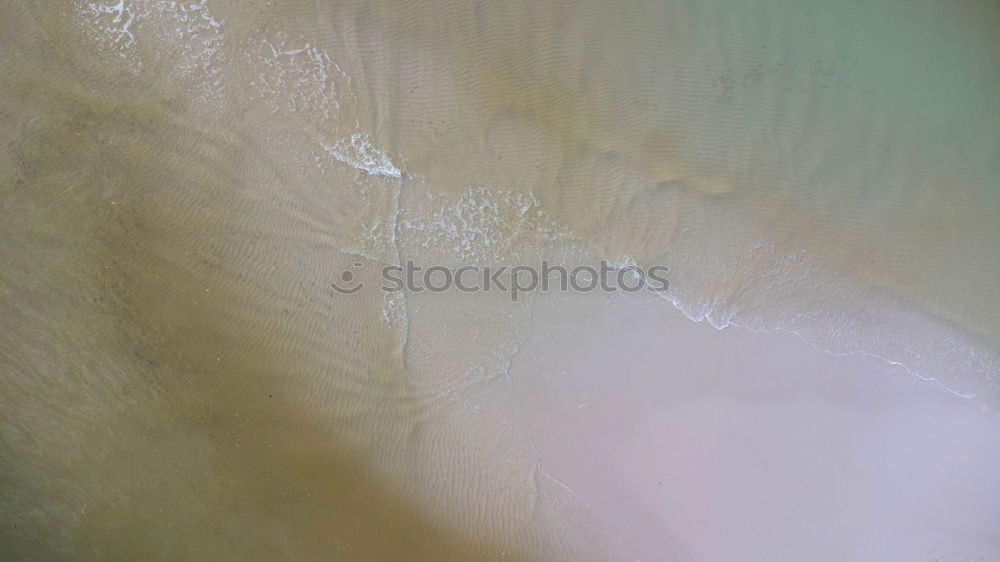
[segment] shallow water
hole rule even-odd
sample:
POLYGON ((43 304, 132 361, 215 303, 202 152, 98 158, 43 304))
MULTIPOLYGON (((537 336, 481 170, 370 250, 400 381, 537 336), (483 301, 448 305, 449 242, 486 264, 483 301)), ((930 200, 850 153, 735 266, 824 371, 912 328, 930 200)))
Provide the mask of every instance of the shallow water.
POLYGON ((614 558, 593 512, 540 469, 511 368, 535 322, 531 302, 512 303, 503 294, 391 295, 367 289, 345 299, 328 285, 352 265, 373 290, 381 264, 501 265, 550 260, 570 264, 600 261, 670 266, 670 301, 691 318, 767 331, 788 330, 827 351, 864 353, 892 361, 916 377, 935 380, 990 412, 1000 408, 996 354, 1000 346, 1000 208, 995 11, 991 3, 850 6, 787 3, 493 3, 124 1, 115 3, 9 1, 0 10, 3 210, 2 455, 3 550, 15 558, 344 558, 349 559, 614 558))

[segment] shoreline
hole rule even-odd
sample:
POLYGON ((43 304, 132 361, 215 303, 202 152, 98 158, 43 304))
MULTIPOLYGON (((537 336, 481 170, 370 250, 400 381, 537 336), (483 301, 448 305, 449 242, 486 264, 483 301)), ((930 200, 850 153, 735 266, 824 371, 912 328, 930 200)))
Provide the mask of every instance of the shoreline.
MULTIPOLYGON (((929 470, 951 472, 956 480, 987 482, 983 475, 1000 468, 1000 445, 990 438, 1000 429, 1000 420, 965 400, 872 357, 829 355, 788 334, 757 334, 741 328, 722 330, 694 323, 679 314, 617 299, 605 307, 593 302, 590 319, 569 327, 544 326, 547 318, 561 314, 558 309, 534 310, 539 327, 532 332, 512 365, 543 470, 583 500, 618 542, 636 547, 635 559, 653 559, 652 552, 669 552, 678 560, 727 559, 739 551, 741 560, 767 560, 794 533, 795 517, 782 510, 759 512, 750 519, 717 520, 718 532, 706 537, 682 521, 692 512, 710 518, 749 509, 761 487, 770 490, 769 502, 793 505, 805 515, 832 509, 839 514, 830 521, 812 519, 812 539, 841 533, 841 550, 825 551, 805 538, 782 559, 836 560, 877 555, 852 532, 850 521, 867 521, 867 533, 886 537, 883 552, 908 552, 917 558, 931 554, 916 550, 922 532, 934 536, 939 551, 969 549, 957 531, 991 534, 999 492, 952 487, 949 495, 923 487, 916 475, 929 470), (870 509, 889 500, 911 504, 905 525, 889 517, 869 517, 870 509), (780 466, 799 466, 794 487, 786 488, 767 471, 780 466), (853 459, 844 468, 810 463, 813 457, 853 459), (700 508, 711 497, 724 502, 716 514, 700 508), (879 442, 890 447, 867 463, 879 442), (669 474, 683 474, 686 481, 669 483, 669 474), (948 529, 935 529, 934 521, 948 521, 948 529), (850 504, 838 504, 840 495, 854 498, 850 504), (770 452, 763 457, 754 453, 756 447, 770 452), (933 427, 933 439, 922 432, 933 427), (840 486, 832 496, 826 488, 840 486)), ((981 543, 965 555, 1000 556, 995 543, 981 543)))

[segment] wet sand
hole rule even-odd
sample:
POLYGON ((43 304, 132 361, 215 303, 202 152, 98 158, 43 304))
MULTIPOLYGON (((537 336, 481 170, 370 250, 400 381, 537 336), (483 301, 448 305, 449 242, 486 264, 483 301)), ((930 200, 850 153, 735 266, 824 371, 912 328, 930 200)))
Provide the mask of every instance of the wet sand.
POLYGON ((635 303, 620 295, 605 307, 603 299, 589 299, 590 312, 568 322, 560 307, 536 302, 534 328, 511 365, 527 424, 544 473, 573 492, 605 526, 620 548, 624 560, 879 560, 892 561, 949 559, 988 560, 1000 556, 1000 494, 993 477, 1000 468, 999 418, 929 382, 921 382, 901 368, 867 356, 830 356, 789 333, 755 334, 735 326, 720 331, 704 323, 695 324, 664 303, 635 303))

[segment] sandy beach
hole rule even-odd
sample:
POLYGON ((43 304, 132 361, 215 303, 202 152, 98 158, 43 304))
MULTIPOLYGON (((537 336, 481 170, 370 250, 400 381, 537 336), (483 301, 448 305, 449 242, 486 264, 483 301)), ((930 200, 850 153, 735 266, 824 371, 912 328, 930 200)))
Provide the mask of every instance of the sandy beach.
POLYGON ((668 0, 512 2, 134 0, 8 1, 0 9, 0 534, 1 560, 413 560, 926 561, 1000 559, 1000 359, 1000 219, 995 5, 972 3, 805 4, 789 0, 701 3, 668 0), (661 287, 545 291, 385 289, 385 268, 419 267, 456 281, 459 272, 534 267, 543 262, 574 270, 599 264, 614 273, 666 271, 661 287))
POLYGON ((735 326, 719 331, 705 323, 695 324, 664 303, 635 303, 620 295, 604 308, 596 297, 586 318, 567 326, 555 310, 536 309, 534 329, 511 366, 542 470, 585 502, 621 547, 624 560, 881 560, 990 559, 1000 555, 996 524, 1000 517, 1000 494, 989 477, 1000 468, 999 419, 968 401, 875 358, 825 354, 789 333, 755 334, 735 326))

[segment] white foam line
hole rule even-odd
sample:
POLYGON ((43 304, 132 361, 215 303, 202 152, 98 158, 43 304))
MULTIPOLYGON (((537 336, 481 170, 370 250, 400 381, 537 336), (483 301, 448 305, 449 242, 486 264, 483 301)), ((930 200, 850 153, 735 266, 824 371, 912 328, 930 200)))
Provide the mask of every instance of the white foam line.
POLYGON ((370 135, 355 132, 349 139, 343 139, 332 145, 321 143, 325 151, 336 159, 353 167, 374 176, 380 176, 402 178, 402 172, 393 165, 388 155, 373 146, 370 141, 370 135))
MULTIPOLYGON (((820 352, 837 357, 844 357, 856 355, 870 357, 894 366, 899 366, 909 374, 923 381, 933 383, 950 393, 958 397, 969 400, 981 410, 995 416, 1000 416, 1000 412, 991 409, 984 404, 976 401, 977 393, 963 393, 950 387, 935 377, 917 372, 904 363, 870 352, 861 350, 838 352, 823 348, 811 341, 795 330, 788 328, 777 327, 773 330, 792 334, 811 347, 820 352)), ((710 313, 703 314, 700 318, 687 312, 676 298, 654 291, 659 296, 669 302, 688 319, 696 323, 707 321, 709 325, 720 331, 730 326, 744 329, 756 334, 766 334, 771 332, 756 330, 747 326, 743 326, 731 320, 718 324, 711 318, 710 313)))

